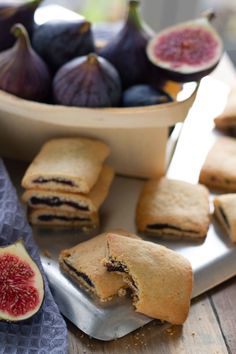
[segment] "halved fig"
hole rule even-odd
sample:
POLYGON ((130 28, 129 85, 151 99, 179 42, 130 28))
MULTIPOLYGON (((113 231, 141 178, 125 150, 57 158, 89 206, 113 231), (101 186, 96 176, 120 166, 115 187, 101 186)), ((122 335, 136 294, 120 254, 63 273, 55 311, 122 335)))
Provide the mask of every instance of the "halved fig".
POLYGON ((216 67, 221 57, 223 51, 223 47, 221 39, 209 21, 215 16, 212 12, 207 12, 200 18, 187 22, 181 23, 175 26, 167 28, 159 33, 150 40, 147 47, 147 54, 150 60, 160 69, 163 76, 170 79, 181 82, 197 81, 212 71, 216 67))
POLYGON ((0 320, 11 321, 15 322, 27 319, 31 317, 38 312, 43 302, 44 296, 44 283, 42 275, 38 267, 28 253, 22 241, 17 241, 17 242, 8 246, 0 248, 0 320))

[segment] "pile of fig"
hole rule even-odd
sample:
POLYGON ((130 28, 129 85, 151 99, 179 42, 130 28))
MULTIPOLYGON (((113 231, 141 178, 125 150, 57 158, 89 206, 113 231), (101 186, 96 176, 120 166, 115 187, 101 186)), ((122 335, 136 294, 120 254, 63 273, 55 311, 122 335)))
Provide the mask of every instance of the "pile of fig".
POLYGON ((34 13, 41 0, 23 1, 19 3, 12 2, 7 4, 0 0, 0 27, 1 31, 0 46, 0 89, 24 99, 60 105, 96 108, 109 107, 132 107, 170 103, 173 99, 169 93, 165 92, 169 79, 180 83, 192 81, 198 81, 213 70, 217 65, 222 55, 223 47, 221 40, 211 23, 213 12, 206 12, 199 18, 167 28, 156 34, 148 27, 141 18, 138 0, 128 0, 127 15, 122 26, 108 41, 104 46, 96 46, 95 38, 96 34, 90 22, 81 19, 70 21, 49 21, 37 27, 33 21, 34 13))

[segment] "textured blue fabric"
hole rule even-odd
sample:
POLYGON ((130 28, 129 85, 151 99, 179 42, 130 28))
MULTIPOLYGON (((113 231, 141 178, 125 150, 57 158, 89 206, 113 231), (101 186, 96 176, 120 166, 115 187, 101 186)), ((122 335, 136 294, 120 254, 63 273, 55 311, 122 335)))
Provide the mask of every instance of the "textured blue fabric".
MULTIPOLYGON (((63 354, 67 353, 67 332, 66 325, 51 294, 47 281, 44 274, 45 284, 45 297, 43 305, 38 313, 30 319, 19 323, 14 323, 0 322, 0 354, 47 354, 51 353, 58 354, 63 354)), ((0 247, 14 242, 20 238, 23 240, 27 249, 42 271, 42 267, 37 248, 33 240, 31 229, 27 222, 23 209, 20 204, 17 197, 16 192, 10 180, 2 161, 0 159, 0 247)))

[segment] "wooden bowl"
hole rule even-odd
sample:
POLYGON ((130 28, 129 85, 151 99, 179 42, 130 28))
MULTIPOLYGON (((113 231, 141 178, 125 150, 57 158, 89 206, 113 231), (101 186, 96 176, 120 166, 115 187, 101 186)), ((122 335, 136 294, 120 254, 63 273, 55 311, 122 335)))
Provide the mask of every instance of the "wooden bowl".
POLYGON ((5 157, 30 161, 36 154, 43 143, 53 137, 82 136, 101 139, 111 147, 111 155, 108 162, 115 167, 117 172, 125 175, 143 177, 156 177, 164 174, 165 162, 165 153, 169 127, 183 121, 194 101, 198 87, 198 83, 185 84, 177 96, 176 101, 169 103, 144 107, 128 108, 114 108, 92 109, 44 104, 21 99, 0 90, 0 154, 5 157))

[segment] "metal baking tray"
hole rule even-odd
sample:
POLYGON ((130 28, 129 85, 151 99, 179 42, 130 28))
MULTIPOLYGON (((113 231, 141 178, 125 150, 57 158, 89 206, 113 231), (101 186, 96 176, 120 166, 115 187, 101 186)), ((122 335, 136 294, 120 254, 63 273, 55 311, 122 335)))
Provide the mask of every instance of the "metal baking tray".
MULTIPOLYGON (((92 234, 84 234, 76 230, 60 228, 56 229, 34 228, 33 233, 41 252, 41 259, 52 289, 53 294, 62 314, 69 319, 78 327, 87 334, 95 338, 106 341, 121 337, 151 321, 152 319, 137 313, 133 309, 131 301, 127 298, 116 298, 106 303, 102 303, 92 295, 85 291, 62 274, 59 269, 57 260, 59 252, 63 249, 71 247, 99 233, 95 229, 92 234)), ((197 182, 201 166, 210 147, 217 135, 213 130, 213 118, 223 108, 229 88, 220 82, 211 78, 207 78, 202 81, 196 101, 187 118, 181 132, 181 126, 177 126, 169 139, 168 156, 173 156, 167 172, 168 177, 185 180, 193 183, 197 182), (181 134, 176 149, 174 149, 180 130, 181 134), (209 93, 214 91, 214 95, 209 93)), ((192 298, 202 293, 236 274, 236 248, 213 220, 204 243, 195 243, 163 241, 153 238, 146 239, 163 244, 185 255, 190 261, 193 267, 195 281, 192 298)), ((109 195, 101 210, 101 228, 100 232, 112 229, 123 228, 136 233, 135 222, 135 210, 138 197, 144 181, 140 179, 128 178, 117 176, 112 185, 109 195)), ((26 166, 21 163, 7 163, 14 184, 19 187, 19 180, 26 166)))

